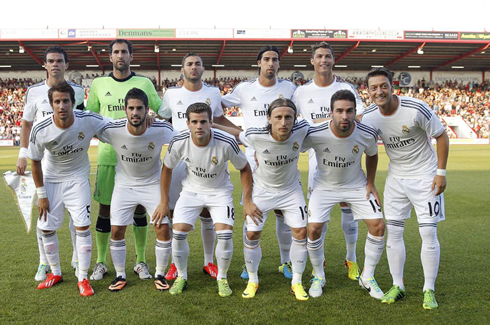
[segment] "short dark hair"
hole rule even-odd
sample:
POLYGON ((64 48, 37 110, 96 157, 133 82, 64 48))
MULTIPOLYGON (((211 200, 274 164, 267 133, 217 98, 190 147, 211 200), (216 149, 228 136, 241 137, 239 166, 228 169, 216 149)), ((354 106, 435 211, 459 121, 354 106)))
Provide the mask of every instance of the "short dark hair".
POLYGON ((329 43, 322 41, 322 42, 311 45, 312 51, 311 55, 313 59, 314 58, 315 52, 317 49, 322 48, 329 49, 331 52, 332 56, 334 56, 334 52, 333 48, 329 43))
POLYGON ((367 74, 366 79, 366 83, 368 86, 369 79, 373 77, 380 76, 384 76, 388 78, 390 85, 392 84, 393 80, 393 74, 389 69, 382 67, 384 68, 374 68, 367 74))
POLYGON ((138 88, 131 88, 127 93, 125 97, 125 107, 127 106, 129 98, 130 99, 134 99, 141 100, 143 103, 146 109, 147 106, 148 108, 148 98, 145 92, 142 90, 138 88))
MULTIPOLYGON (((282 107, 288 107, 294 110, 294 121, 296 121, 297 115, 297 109, 294 103, 294 102, 289 99, 285 98, 278 98, 273 101, 270 104, 267 111, 267 116, 271 118, 272 112, 275 108, 282 107)), ((270 133, 271 127, 270 123, 267 122, 266 128, 267 127, 270 133)))
POLYGON ((76 102, 75 97, 75 92, 73 88, 65 81, 63 81, 63 82, 56 84, 49 89, 48 92, 48 96, 49 102, 52 106, 53 100, 53 93, 56 92, 63 93, 67 93, 70 95, 70 99, 72 103, 74 106, 76 102))
POLYGON ((208 115, 210 122, 212 119, 212 112, 211 108, 208 104, 200 102, 196 102, 198 103, 191 104, 187 109, 186 112, 187 120, 190 121, 190 116, 189 118, 190 113, 194 113, 198 114, 206 112, 208 115))
POLYGON ((357 104, 356 101, 356 97, 350 90, 344 89, 336 92, 332 95, 330 103, 330 109, 333 113, 333 107, 335 102, 341 100, 347 100, 353 103, 354 103, 354 107, 355 109, 357 104))
POLYGON ((270 45, 266 45, 264 46, 263 46, 257 55, 257 61, 260 61, 264 53, 270 51, 276 52, 278 55, 279 58, 280 56, 280 55, 279 51, 276 46, 270 45))
POLYGON ((68 64, 69 60, 67 53, 62 47, 58 46, 51 46, 46 49, 44 53, 44 62, 47 62, 47 55, 50 53, 56 53, 63 54, 64 60, 66 64, 67 62, 68 64))
POLYGON ((202 64, 202 59, 199 54, 198 54, 194 52, 189 52, 183 57, 182 62, 182 67, 184 66, 185 62, 185 60, 189 57, 195 56, 199 58, 202 64))
POLYGON ((125 39, 121 39, 117 38, 119 39, 114 39, 114 40, 110 42, 109 46, 110 52, 110 54, 112 54, 113 46, 114 44, 119 43, 123 43, 127 44, 128 50, 130 55, 131 54, 133 53, 133 47, 131 42, 125 39))

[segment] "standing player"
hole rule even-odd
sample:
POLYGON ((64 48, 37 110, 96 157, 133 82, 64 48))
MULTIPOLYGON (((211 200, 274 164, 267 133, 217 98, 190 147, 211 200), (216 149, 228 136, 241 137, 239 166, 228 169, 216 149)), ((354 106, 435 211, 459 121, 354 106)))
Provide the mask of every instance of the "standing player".
MULTIPOLYGON (((25 105, 22 122, 19 157, 17 163, 17 173, 24 176, 27 165, 27 151, 29 140, 29 136, 32 128, 33 122, 38 121, 47 116, 53 114, 53 110, 48 99, 48 90, 55 85, 65 81, 64 76, 65 71, 68 67, 69 58, 65 50, 57 45, 46 49, 44 53, 44 66, 48 74, 48 78, 44 81, 29 87, 26 93, 25 101, 25 105)), ((42 281, 46 278, 46 274, 49 268, 42 241, 42 234, 37 227, 37 236, 40 259, 38 270, 35 276, 35 281, 42 281)), ((73 88, 75 92, 76 108, 83 110, 84 106, 84 91, 82 87, 76 84, 68 82, 73 88)), ((70 228, 73 248, 72 263, 72 267, 76 268, 77 258, 75 228, 70 217, 70 228)))
MULTIPOLYGON (((108 123, 99 137, 103 141, 111 144, 117 153, 117 160, 114 190, 111 203, 111 218, 112 232, 110 248, 112 258, 116 272, 116 278, 109 287, 109 291, 120 291, 126 284, 126 276, 125 269, 126 251, 125 234, 127 226, 133 223, 133 217, 136 207, 141 204, 152 214, 159 202, 160 195, 161 151, 163 145, 170 142, 176 133, 167 121, 157 121, 149 128, 146 123, 149 110, 148 103, 148 98, 144 91, 133 87, 125 97, 125 111, 127 118, 108 123)), ((156 257, 156 265, 155 284, 157 289, 166 291, 169 287, 163 276, 170 257, 171 249, 171 241, 168 223, 168 218, 155 221, 156 241, 155 251, 156 257)))
MULTIPOLYGON (((124 108, 124 99, 128 91, 134 87, 142 90, 147 94, 150 108, 156 112, 161 105, 161 101, 152 83, 148 78, 137 75, 129 69, 133 56, 132 44, 124 39, 115 39, 109 44, 110 54, 110 59, 113 64, 113 71, 107 76, 98 77, 93 81, 87 103, 87 108, 99 114, 116 119, 125 117, 124 108)), ((90 279, 95 280, 101 280, 107 271, 106 258, 111 233, 110 216, 110 204, 114 186, 115 168, 117 161, 117 156, 113 147, 108 144, 100 143, 98 149, 98 161, 96 187, 94 193, 94 199, 100 203, 99 213, 96 226, 97 261, 90 279)), ((151 278, 146 262, 145 253, 147 237, 147 221, 145 209, 140 205, 135 211, 134 216, 133 231, 135 238, 135 246, 137 258, 134 270, 142 280, 151 278)))
POLYGON ((232 194, 233 188, 227 169, 229 160, 240 172, 244 198, 244 211, 250 215, 260 217, 261 213, 253 203, 251 199, 252 185, 252 173, 246 158, 240 149, 236 140, 227 134, 218 130, 212 130, 212 115, 211 108, 206 103, 193 103, 186 111, 188 130, 175 137, 170 144, 164 160, 164 165, 162 173, 162 193, 161 202, 152 218, 158 220, 168 215, 169 211, 169 191, 172 175, 172 169, 176 167, 181 160, 185 162, 187 174, 182 184, 183 188, 174 210, 172 252, 172 256, 178 271, 178 276, 170 290, 171 295, 181 294, 187 285, 187 261, 189 254, 189 249, 187 237, 202 209, 207 207, 212 218, 218 239, 216 250, 218 269, 217 283, 220 296, 224 297, 232 295, 227 279, 227 272, 230 265, 233 252, 232 232, 234 223, 234 211, 232 194))
POLYGON ((438 222, 445 219, 443 191, 446 187, 446 167, 449 148, 449 141, 444 127, 438 118, 425 102, 412 98, 396 96, 392 92, 392 72, 385 68, 378 68, 370 71, 366 79, 369 93, 374 104, 367 108, 363 117, 363 122, 374 127, 383 141, 387 153, 390 159, 389 169, 384 192, 384 210, 388 234, 387 243, 387 255, 391 274, 393 278, 393 286, 383 297, 381 302, 390 304, 405 296, 403 273, 406 256, 403 238, 405 219, 410 218, 412 205, 415 209, 422 241, 421 258, 425 280, 423 290, 424 294, 423 308, 431 310, 438 307, 434 292, 440 257, 440 246, 437 236, 437 228, 438 222), (435 137, 437 145, 437 155, 432 145, 430 137, 435 137))
MULTIPOLYGON (((269 104, 277 98, 284 98, 291 99, 296 88, 290 81, 277 79, 277 75, 280 65, 280 55, 278 50, 275 46, 265 45, 259 52, 257 56, 257 64, 259 67, 259 76, 251 80, 242 82, 235 87, 232 92, 222 98, 223 104, 228 107, 239 106, 243 112, 244 124, 245 129, 252 127, 262 127, 267 124, 267 115, 269 104)), ((286 278, 292 278, 291 267, 291 263, 289 253, 292 241, 291 230, 285 222, 281 211, 275 209, 276 219, 276 235, 278 239, 280 249, 281 263, 278 270, 283 273, 286 278)), ((256 166, 254 155, 256 151, 247 147, 245 153, 252 170, 255 170, 256 166)), ((242 274, 242 278, 247 279, 246 268, 242 274)), ((246 223, 244 226, 244 239, 246 235, 246 223)))
MULTIPOLYGON (((182 87, 172 87, 168 89, 163 96, 162 105, 158 111, 158 115, 168 120, 172 118, 172 125, 178 131, 182 131, 187 129, 187 121, 186 110, 192 103, 203 102, 207 104, 211 107, 213 116, 213 121, 217 123, 229 126, 234 126, 230 121, 223 116, 223 109, 221 105, 221 95, 218 88, 203 83, 202 78, 204 71, 203 63, 201 57, 196 53, 190 52, 183 57, 181 72, 184 78, 182 87)), ((215 279, 217 275, 217 267, 213 262, 215 235, 213 221, 210 217, 208 211, 204 210, 201 214, 201 230, 204 252, 204 260, 203 271, 209 274, 215 279)), ((182 181, 185 176, 186 170, 185 162, 181 162, 173 171, 172 176, 172 191, 169 204, 172 212, 178 196, 182 188, 182 181)), ((177 270, 173 262, 166 276, 166 280, 174 280, 177 276, 177 270)))
POLYGON ((384 295, 374 278, 374 272, 384 250, 384 234, 385 226, 380 207, 380 200, 374 183, 378 159, 377 136, 375 130, 361 123, 355 122, 356 114, 356 98, 352 91, 345 89, 338 91, 331 96, 330 108, 332 120, 311 127, 303 144, 303 149, 312 149, 316 152, 317 170, 315 177, 315 183, 309 203, 308 216, 308 239, 307 246, 310 260, 314 268, 315 276, 309 291, 310 296, 317 297, 322 296, 322 288, 325 283, 325 274, 323 269, 324 259, 324 239, 321 235, 322 229, 330 220, 330 213, 335 204, 344 201, 353 212, 355 220, 364 219, 368 229, 368 233, 365 246, 365 260, 363 272, 358 280, 361 287, 366 288, 372 297, 379 299, 384 295), (362 169, 361 162, 363 153, 366 153, 366 162, 367 178, 362 169))
MULTIPOLYGON (((325 42, 321 42, 316 44, 312 45, 312 55, 310 62, 314 66, 315 76, 313 80, 302 86, 297 88, 292 99, 296 105, 301 116, 310 122, 310 124, 324 122, 330 115, 330 103, 332 95, 336 92, 343 89, 351 91, 356 96, 356 106, 358 115, 362 115, 364 108, 362 101, 351 84, 341 80, 333 75, 332 69, 335 62, 333 49, 331 45, 325 42)), ((348 268, 348 277, 353 280, 357 280, 359 276, 359 269, 357 264, 356 251, 356 245, 358 237, 358 227, 357 223, 354 219, 351 209, 345 203, 341 203, 342 227, 345 237, 347 254, 343 264, 348 268)), ((309 152, 308 197, 310 197, 314 185, 317 168, 317 161, 315 156, 315 152, 312 148, 309 152)), ((322 238, 324 241, 327 231, 327 224, 323 227, 322 238)))
POLYGON ((63 280, 60 266, 58 238, 56 232, 62 225, 65 213, 64 208, 68 210, 76 228, 76 242, 79 265, 78 276, 78 287, 82 296, 90 296, 94 293, 87 278, 91 257, 92 239, 90 229, 90 213, 91 201, 89 177, 90 167, 88 152, 91 138, 100 132, 106 123, 101 116, 89 112, 73 111, 75 103, 75 93, 71 85, 63 82, 52 86, 48 92, 49 101, 53 110, 53 115, 35 124, 31 133, 28 155, 32 162, 33 177, 37 190, 38 199, 39 221, 37 226, 42 232, 42 240, 46 256, 52 272, 48 274, 47 279, 38 285, 38 289, 49 288, 63 280))

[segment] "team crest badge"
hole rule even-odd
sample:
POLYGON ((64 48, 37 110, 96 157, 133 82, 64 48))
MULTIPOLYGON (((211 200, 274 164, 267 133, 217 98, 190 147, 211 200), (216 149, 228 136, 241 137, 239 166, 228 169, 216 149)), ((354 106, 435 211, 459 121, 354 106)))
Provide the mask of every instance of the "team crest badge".
POLYGON ((299 148, 299 144, 296 142, 294 142, 293 147, 292 146, 293 151, 297 151, 299 148))
POLYGON ((218 160, 216 156, 212 156, 211 161, 212 164, 216 166, 218 164, 218 160))
POLYGON ((22 194, 26 193, 27 189, 27 185, 26 180, 23 176, 23 178, 21 178, 21 193, 24 193, 22 194))
POLYGON ((85 137, 84 133, 83 132, 79 132, 78 139, 80 141, 82 141, 85 137))
POLYGON ((206 99, 205 103, 210 106, 211 106, 211 102, 210 98, 206 98, 206 99))
POLYGON ((358 145, 354 145, 353 150, 352 148, 352 153, 354 154, 358 154, 359 152, 359 147, 358 145))
POLYGON ((154 150, 155 146, 153 142, 150 142, 148 146, 148 150, 154 150))
POLYGON ((283 99, 284 98, 283 94, 279 94, 279 97, 277 98, 283 99))
POLYGON ((405 125, 402 126, 402 131, 404 134, 408 134, 410 131, 410 129, 405 125))

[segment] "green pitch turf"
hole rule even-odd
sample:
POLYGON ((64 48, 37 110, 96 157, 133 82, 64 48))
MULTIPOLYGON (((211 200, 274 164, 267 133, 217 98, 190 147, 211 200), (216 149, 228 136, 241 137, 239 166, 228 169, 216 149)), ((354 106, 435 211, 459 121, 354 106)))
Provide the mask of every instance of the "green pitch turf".
MULTIPOLYGON (((275 237, 275 219, 271 216, 268 220, 262 240, 263 257, 260 267, 260 290, 254 299, 246 300, 240 297, 247 284, 239 276, 243 262, 242 228, 243 224, 242 209, 239 203, 240 189, 238 172, 231 168, 231 176, 236 189, 234 193, 236 214, 234 237, 234 254, 229 276, 229 283, 234 292, 231 298, 219 298, 215 281, 202 272, 203 255, 199 220, 194 231, 189 237, 191 251, 189 259, 189 288, 182 294, 174 298, 169 293, 155 290, 153 281, 140 281, 132 271, 135 257, 132 230, 127 233, 128 258, 127 263, 128 285, 122 292, 110 293, 107 288, 115 276, 109 252, 109 272, 101 282, 91 281, 95 291, 94 297, 85 298, 78 296, 77 281, 70 266, 72 249, 67 220, 59 232, 61 264, 64 275, 64 282, 50 289, 39 291, 34 278, 38 263, 38 255, 35 231, 27 234, 11 194, 4 181, 0 188, 0 323, 52 324, 57 323, 98 324, 117 323, 214 324, 320 324, 324 323, 409 324, 429 323, 433 324, 464 323, 485 324, 490 322, 490 283, 485 272, 490 269, 489 238, 490 215, 488 211, 490 176, 490 146, 451 146, 447 177, 448 185, 445 195, 447 220, 440 223, 438 232, 442 250, 439 275, 435 292, 440 307, 434 311, 425 311, 422 307, 423 272, 420 260, 421 242, 415 217, 407 221, 405 235, 407 258, 405 270, 406 298, 392 305, 384 305, 372 298, 353 281, 349 280, 342 264, 345 253, 345 245, 340 225, 340 209, 335 207, 324 247, 327 258, 325 294, 321 297, 303 302, 296 301, 289 291, 289 281, 276 271, 280 261, 277 241, 275 237)), ((0 171, 14 170, 19 148, 0 148, 0 171)), ((381 288, 386 291, 392 286, 385 253, 377 269, 376 278, 381 288)), ((384 150, 380 147, 380 160, 377 177, 378 192, 382 195, 388 162, 384 150)), ((363 266, 366 226, 360 221, 357 252, 359 265, 363 266)), ((154 249, 155 233, 150 227, 147 251, 147 259, 153 273, 155 264, 154 249)), ((300 165, 304 187, 307 181, 307 155, 302 155, 300 165)), ((91 185, 94 181, 96 149, 90 148, 92 165, 91 185)), ((309 289, 311 266, 309 261, 302 282, 309 289)), ((94 200, 92 208, 92 234, 99 206, 94 200)), ((96 253, 94 241, 92 265, 95 261, 96 253)))

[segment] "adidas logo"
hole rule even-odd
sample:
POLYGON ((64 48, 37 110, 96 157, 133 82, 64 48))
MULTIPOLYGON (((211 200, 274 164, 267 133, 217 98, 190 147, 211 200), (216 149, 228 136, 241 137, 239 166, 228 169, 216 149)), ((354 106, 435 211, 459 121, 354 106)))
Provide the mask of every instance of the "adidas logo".
POLYGON ((324 149, 323 152, 328 153, 330 153, 330 150, 328 148, 328 147, 324 149))
POLYGON ((183 105, 182 101, 178 100, 180 101, 175 105, 183 105))
POLYGON ((45 98, 42 102, 42 104, 47 104, 48 102, 45 98))
POLYGON ((128 150, 126 146, 124 144, 121 148, 121 149, 128 150))
POLYGON ((271 153, 267 150, 269 149, 266 149, 262 152, 265 154, 269 154, 271 153))
POLYGON ((106 98, 108 96, 112 96, 112 95, 109 91, 105 94, 106 98))
POLYGON ((190 159, 188 157, 187 159, 186 157, 185 162, 190 163, 191 163, 190 159))
POLYGON ((314 103, 313 99, 310 99, 308 102, 308 104, 313 104, 314 103))
POLYGON ((59 144, 55 141, 53 141, 52 145, 57 145, 59 144))
POLYGON ((257 101, 256 97, 255 96, 253 97, 252 98, 250 101, 257 101))
POLYGON ((377 131, 378 135, 379 135, 383 134, 381 130, 379 128, 377 131))

